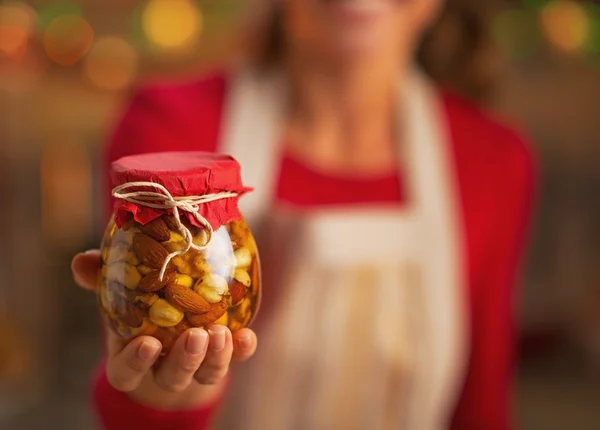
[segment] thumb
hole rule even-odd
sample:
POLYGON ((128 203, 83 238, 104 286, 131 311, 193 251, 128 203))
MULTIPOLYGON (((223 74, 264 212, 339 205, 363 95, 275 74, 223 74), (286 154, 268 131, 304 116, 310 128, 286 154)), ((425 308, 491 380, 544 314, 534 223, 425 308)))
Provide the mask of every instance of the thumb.
POLYGON ((78 254, 72 259, 71 268, 75 282, 81 287, 87 290, 94 291, 96 290, 101 263, 101 258, 99 250, 90 250, 83 253, 78 254))

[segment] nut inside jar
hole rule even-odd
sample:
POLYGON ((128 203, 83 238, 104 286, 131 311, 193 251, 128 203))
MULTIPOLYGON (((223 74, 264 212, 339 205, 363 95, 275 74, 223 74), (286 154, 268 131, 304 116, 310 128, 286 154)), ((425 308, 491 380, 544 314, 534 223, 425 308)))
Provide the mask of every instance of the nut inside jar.
POLYGON ((207 245, 201 251, 191 248, 186 252, 171 259, 161 278, 161 267, 170 253, 186 249, 186 244, 178 224, 172 215, 164 215, 144 225, 133 222, 125 223, 120 229, 111 221, 104 238, 102 253, 104 265, 99 288, 99 302, 111 328, 123 338, 128 339, 142 335, 153 335, 163 342, 163 354, 167 351, 176 338, 187 329, 193 327, 206 327, 212 324, 225 324, 233 330, 239 330, 249 324, 258 307, 260 283, 259 262, 254 238, 244 220, 234 221, 212 232, 211 241, 205 244, 209 236, 204 229, 186 224, 193 236, 192 241, 197 246, 207 245))

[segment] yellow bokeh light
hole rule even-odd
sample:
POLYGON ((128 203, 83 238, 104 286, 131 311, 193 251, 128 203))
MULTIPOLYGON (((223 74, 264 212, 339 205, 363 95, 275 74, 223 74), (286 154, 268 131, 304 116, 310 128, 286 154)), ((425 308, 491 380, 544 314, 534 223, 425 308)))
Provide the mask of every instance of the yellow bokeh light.
POLYGON ((97 40, 91 48, 85 60, 83 71, 88 80, 97 87, 108 90, 119 90, 128 87, 135 79, 138 67, 138 55, 134 49, 128 42, 121 38, 117 37, 104 37, 97 40))
POLYGON ((541 22, 544 33, 549 42, 557 48, 562 51, 570 53, 578 51, 584 47, 590 35, 591 29, 591 21, 584 8, 579 4, 570 0, 558 0, 547 4, 541 12, 541 22))
POLYGON ((43 36, 43 45, 48 57, 58 64, 65 66, 70 66, 78 62, 88 51, 93 41, 94 36, 94 32, 88 21, 77 15, 63 15, 53 20, 47 28, 43 36))
POLYGON ((193 47, 198 40, 202 29, 203 21, 201 11, 195 3, 189 0, 151 0, 144 9, 142 15, 142 28, 148 40, 159 49, 166 50, 180 50, 193 47))

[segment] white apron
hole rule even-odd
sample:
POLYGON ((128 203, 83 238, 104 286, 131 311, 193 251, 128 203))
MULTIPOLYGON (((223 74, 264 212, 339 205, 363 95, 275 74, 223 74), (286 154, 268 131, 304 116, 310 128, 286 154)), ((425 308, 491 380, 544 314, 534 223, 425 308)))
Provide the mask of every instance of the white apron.
POLYGON ((417 71, 398 95, 398 123, 403 124, 403 135, 398 134, 403 180, 408 196, 406 204, 394 209, 349 207, 343 209, 303 211, 274 205, 274 192, 278 174, 280 130, 286 105, 286 89, 280 74, 268 76, 247 71, 236 76, 229 91, 220 150, 236 157, 241 164, 244 182, 256 190, 241 201, 242 210, 258 235, 265 277, 265 303, 258 325, 259 347, 256 357, 235 369, 232 385, 217 428, 231 430, 445 430, 448 426, 463 377, 466 348, 465 292, 457 206, 456 178, 435 92, 417 71))

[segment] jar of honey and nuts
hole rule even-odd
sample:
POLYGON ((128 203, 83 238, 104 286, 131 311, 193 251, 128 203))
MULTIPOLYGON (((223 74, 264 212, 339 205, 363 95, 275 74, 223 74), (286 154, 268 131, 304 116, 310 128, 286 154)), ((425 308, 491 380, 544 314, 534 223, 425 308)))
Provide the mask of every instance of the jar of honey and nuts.
POLYGON ((127 340, 143 335, 154 336, 162 342, 165 355, 180 334, 192 327, 206 327, 212 324, 224 324, 234 331, 249 325, 259 307, 261 288, 259 258, 254 238, 238 207, 238 198, 250 190, 242 185, 239 163, 230 156, 199 152, 166 152, 125 157, 113 163, 110 171, 114 201, 113 215, 106 230, 101 248, 103 262, 99 284, 99 305, 109 327, 121 337, 127 340))

